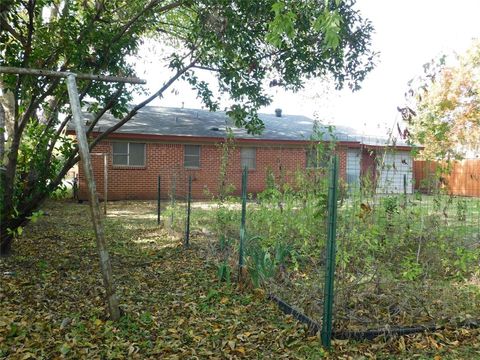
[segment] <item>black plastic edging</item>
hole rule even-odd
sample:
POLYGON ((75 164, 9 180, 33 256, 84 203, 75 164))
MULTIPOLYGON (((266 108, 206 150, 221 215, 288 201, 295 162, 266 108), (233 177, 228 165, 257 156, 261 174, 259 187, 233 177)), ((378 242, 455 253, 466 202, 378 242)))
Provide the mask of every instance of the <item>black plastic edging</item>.
POLYGON ((273 294, 268 294, 268 298, 277 304, 280 309, 287 315, 292 315, 295 319, 300 321, 308 326, 308 332, 313 335, 317 333, 321 330, 321 325, 316 322, 304 314, 293 308, 287 303, 282 300, 273 294))
MULTIPOLYGON (((447 327, 432 324, 407 327, 391 327, 380 329, 372 329, 364 331, 332 331, 332 337, 336 339, 367 340, 371 340, 380 336, 387 337, 425 332, 444 330, 447 327)), ((320 324, 294 308, 275 295, 269 293, 268 298, 277 304, 280 309, 287 315, 292 315, 297 320, 307 325, 308 327, 308 332, 313 335, 319 332, 321 328, 320 324)), ((480 328, 480 321, 466 321, 456 328, 480 328)))

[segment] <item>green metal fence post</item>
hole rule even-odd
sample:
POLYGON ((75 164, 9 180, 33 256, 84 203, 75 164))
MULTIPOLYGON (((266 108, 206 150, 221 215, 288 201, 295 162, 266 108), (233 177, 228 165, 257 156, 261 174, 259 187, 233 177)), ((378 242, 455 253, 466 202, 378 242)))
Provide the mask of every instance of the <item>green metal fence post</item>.
POLYGON ((326 260, 325 285, 324 292, 324 300, 323 317, 321 335, 322 345, 329 349, 331 345, 333 309, 334 291, 335 264, 336 250, 336 236, 337 214, 337 201, 338 179, 338 157, 336 156, 332 162, 330 174, 328 197, 328 222, 327 237, 326 260))
POLYGON ((247 167, 244 167, 242 175, 242 204, 241 221, 240 232, 239 255, 238 281, 242 282, 242 273, 244 265, 244 246, 246 234, 245 226, 246 220, 246 210, 247 188, 248 171, 247 167))
POLYGON ((161 178, 162 177, 158 176, 158 180, 157 195, 157 224, 160 225, 161 211, 161 200, 160 196, 161 192, 161 178))
POLYGON ((187 205, 187 216, 186 221, 185 240, 185 247, 187 248, 189 247, 190 229, 190 224, 191 204, 191 192, 192 180, 192 176, 189 176, 188 181, 188 186, 187 205))

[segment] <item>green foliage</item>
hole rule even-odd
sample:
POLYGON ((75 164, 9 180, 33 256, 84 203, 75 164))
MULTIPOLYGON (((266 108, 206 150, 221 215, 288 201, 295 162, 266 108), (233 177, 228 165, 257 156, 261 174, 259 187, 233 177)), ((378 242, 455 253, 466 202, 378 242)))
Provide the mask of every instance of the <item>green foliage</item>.
POLYGON ((480 41, 476 39, 464 54, 456 55, 449 63, 445 55, 423 65, 423 73, 410 81, 407 94, 408 106, 401 109, 402 115, 409 125, 409 134, 411 141, 421 143, 424 147, 420 154, 427 159, 449 159, 462 158, 469 150, 476 150, 480 137, 480 46, 480 41))
POLYGON ((294 38, 296 35, 295 23, 296 19, 296 14, 292 11, 286 9, 286 4, 282 2, 277 2, 272 5, 272 10, 275 15, 273 21, 269 25, 269 31, 267 35, 266 40, 271 44, 278 48, 281 48, 283 44, 294 38))
POLYGON ((411 281, 415 280, 422 274, 423 270, 421 266, 412 255, 403 259, 402 264, 402 276, 407 280, 411 281))
POLYGON ((269 251, 261 247, 257 246, 251 246, 247 248, 247 261, 248 271, 254 287, 259 287, 261 283, 272 277, 275 273, 276 267, 275 260, 272 256, 269 251))
POLYGON ((459 199, 457 202, 456 213, 458 222, 459 221, 466 221, 467 217, 467 201, 464 199, 459 199))
POLYGON ((33 212, 31 216, 27 218, 33 223, 35 223, 44 215, 44 211, 40 210, 38 211, 33 212))

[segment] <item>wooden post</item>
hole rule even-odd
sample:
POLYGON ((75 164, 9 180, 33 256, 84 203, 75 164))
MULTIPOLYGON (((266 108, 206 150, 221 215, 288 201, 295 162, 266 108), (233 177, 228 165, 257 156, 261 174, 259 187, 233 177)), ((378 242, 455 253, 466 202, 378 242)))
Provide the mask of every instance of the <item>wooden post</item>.
POLYGON ((106 246, 103 223, 93 175, 93 171, 88 143, 83 123, 82 124, 81 107, 74 74, 67 74, 67 87, 71 106, 73 123, 75 127, 81 160, 84 168, 86 181, 88 189, 88 195, 92 221, 96 237, 97 249, 100 260, 100 266, 107 298, 110 315, 112 320, 118 320, 120 317, 119 301, 116 295, 113 281, 111 265, 108 252, 106 246))
POLYGON ((107 209, 108 191, 108 153, 104 153, 104 214, 106 217, 107 213, 107 209))
POLYGON ((160 225, 161 219, 161 176, 158 176, 157 189, 157 225, 160 225))
POLYGON ((79 73, 74 74, 69 72, 63 72, 50 70, 40 69, 24 68, 12 67, 0 66, 0 73, 18 74, 39 76, 43 76, 64 78, 68 78, 68 76, 72 75, 79 79, 88 80, 107 82, 114 82, 136 84, 146 84, 146 81, 141 79, 130 77, 124 77, 100 75, 93 74, 79 73))

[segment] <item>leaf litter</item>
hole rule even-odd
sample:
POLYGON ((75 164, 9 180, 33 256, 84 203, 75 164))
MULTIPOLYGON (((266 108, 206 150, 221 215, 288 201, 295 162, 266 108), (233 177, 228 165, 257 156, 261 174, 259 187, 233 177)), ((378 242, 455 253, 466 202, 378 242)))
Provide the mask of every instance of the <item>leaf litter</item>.
POLYGON ((373 341, 357 342, 346 340, 334 340, 332 349, 328 352, 320 346, 319 337, 309 335, 306 327, 280 312, 261 289, 241 289, 218 282, 216 267, 204 257, 202 236, 194 236, 190 250, 184 250, 179 239, 156 225, 154 202, 115 202, 109 204, 109 214, 105 222, 105 231, 111 256, 114 275, 123 315, 117 323, 108 320, 103 289, 87 206, 63 201, 51 201, 45 207, 49 215, 30 225, 16 242, 13 256, 0 259, 0 359, 67 359, 88 358, 119 359, 236 359, 244 358, 287 359, 395 359, 399 358, 468 359, 480 358, 480 331, 473 329, 451 329, 440 332, 410 335, 388 339, 378 338, 373 341))

